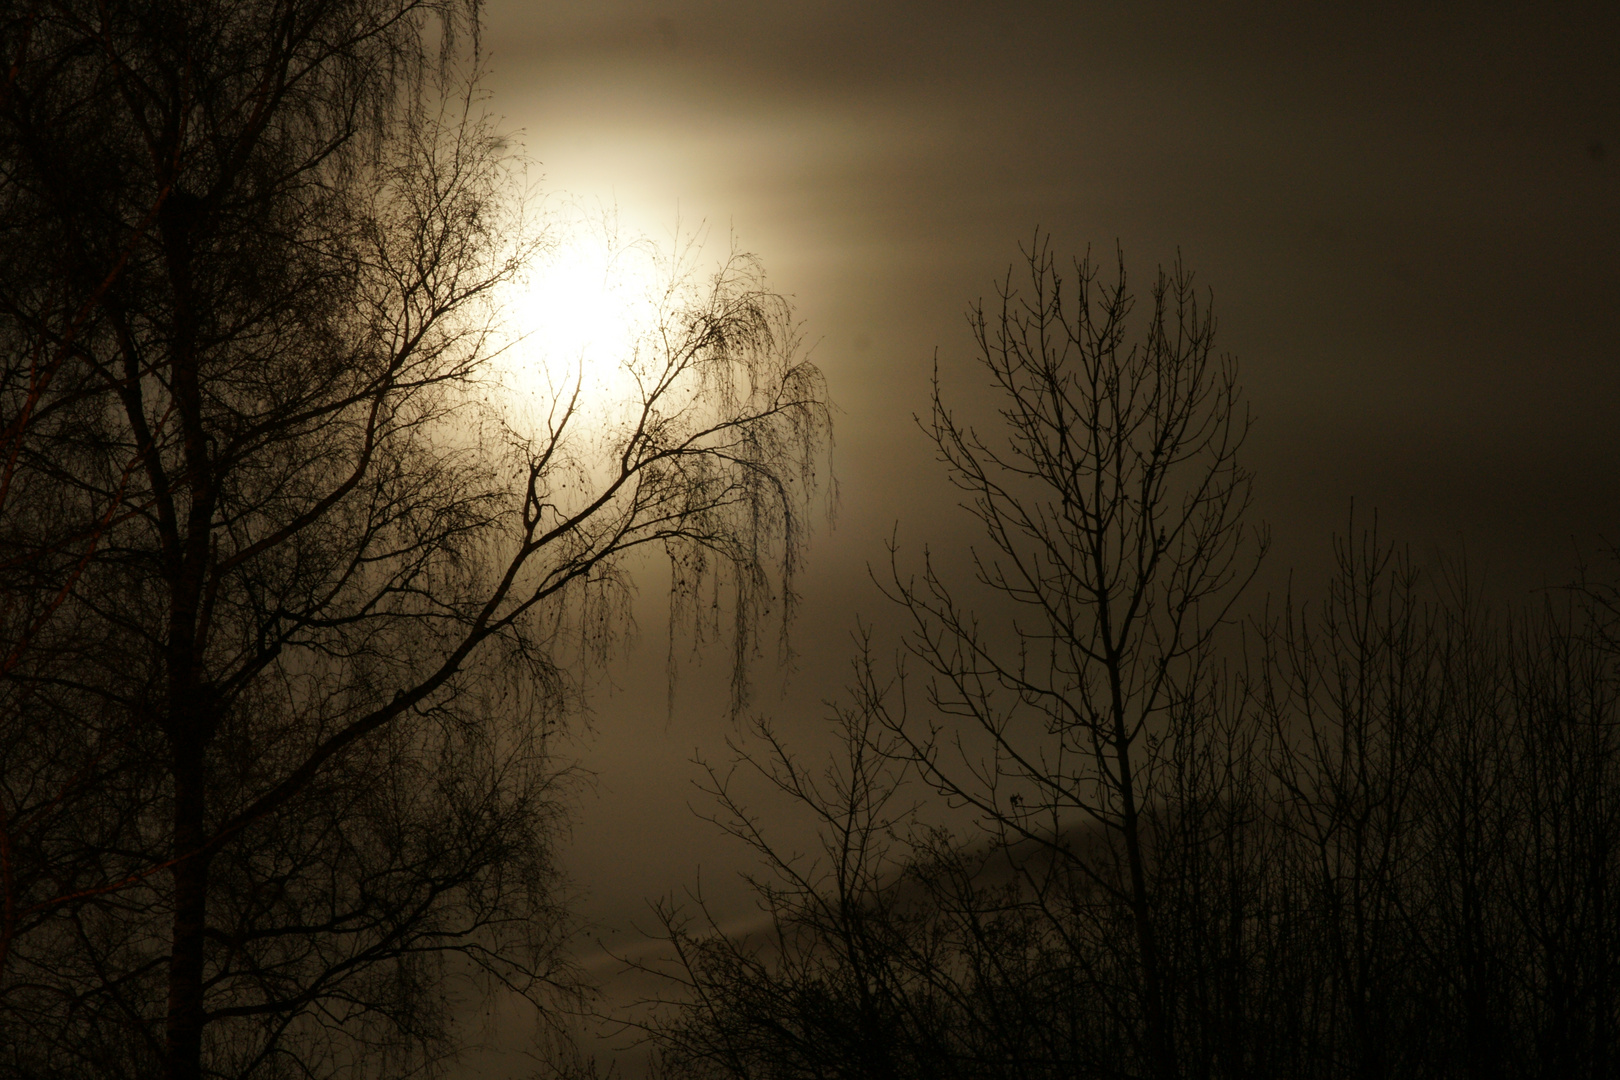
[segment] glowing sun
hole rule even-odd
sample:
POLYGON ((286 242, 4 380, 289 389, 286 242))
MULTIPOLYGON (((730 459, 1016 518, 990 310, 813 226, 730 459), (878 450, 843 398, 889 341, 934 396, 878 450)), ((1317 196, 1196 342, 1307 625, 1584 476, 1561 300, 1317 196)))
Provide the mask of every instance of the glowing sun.
POLYGON ((506 316, 514 335, 506 362, 515 391, 554 395, 579 382, 587 397, 621 398, 631 387, 627 369, 641 339, 657 325, 661 272, 657 248, 645 239, 622 237, 613 218, 575 220, 553 231, 558 240, 537 259, 524 279, 517 283, 505 302, 506 316))

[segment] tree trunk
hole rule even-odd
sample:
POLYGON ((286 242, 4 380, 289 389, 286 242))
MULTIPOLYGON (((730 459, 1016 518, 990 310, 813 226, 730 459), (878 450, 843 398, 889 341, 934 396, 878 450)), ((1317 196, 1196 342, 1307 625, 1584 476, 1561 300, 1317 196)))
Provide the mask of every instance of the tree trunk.
POLYGON ((1142 980, 1148 1059, 1154 1074, 1162 1080, 1174 1080, 1178 1071, 1178 1059, 1164 999, 1157 945, 1148 900, 1144 857, 1141 844, 1139 811, 1136 805, 1129 745, 1122 724, 1116 735, 1116 758, 1120 772, 1119 792, 1121 800, 1122 824, 1130 881, 1130 904, 1137 941, 1142 980))
POLYGON ((204 838, 205 776, 203 742, 192 732, 180 732, 174 754, 175 799, 173 828, 175 864, 172 871, 174 903, 165 1042, 165 1076, 170 1080, 201 1080, 202 1033, 205 1021, 203 989, 206 907, 210 854, 199 849, 204 838))

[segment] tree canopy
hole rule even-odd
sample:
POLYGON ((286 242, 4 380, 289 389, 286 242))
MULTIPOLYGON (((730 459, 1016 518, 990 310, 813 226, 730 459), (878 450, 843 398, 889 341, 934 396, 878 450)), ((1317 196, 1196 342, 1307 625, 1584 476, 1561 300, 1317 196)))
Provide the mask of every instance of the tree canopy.
POLYGON ((433 1065, 454 1047, 452 973, 540 998, 568 984, 549 836, 560 804, 547 733, 575 702, 579 661, 624 614, 625 556, 643 547, 668 553, 686 596, 713 580, 731 583, 741 658, 766 610, 784 607, 829 414, 819 373, 798 355, 790 311, 750 258, 735 256, 706 281, 665 294, 656 325, 623 360, 636 394, 605 423, 585 424, 580 373, 556 372, 539 423, 516 425, 489 396, 500 290, 545 250, 505 141, 478 109, 476 4, 375 0, 105 3, 52 0, 7 14, 0 41, 11 64, 0 100, 0 225, 10 257, 0 272, 0 419, 7 457, 0 499, 5 638, 0 743, 5 919, 0 931, 1 1068, 23 1075, 313 1075, 408 1071, 433 1065))

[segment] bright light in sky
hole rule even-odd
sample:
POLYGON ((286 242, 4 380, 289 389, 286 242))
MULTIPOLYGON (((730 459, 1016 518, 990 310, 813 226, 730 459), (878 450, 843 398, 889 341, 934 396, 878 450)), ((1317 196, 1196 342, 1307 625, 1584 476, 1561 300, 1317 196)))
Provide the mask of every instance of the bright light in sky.
POLYGON ((524 406, 546 408, 559 396, 570 394, 577 378, 583 382, 583 400, 593 412, 622 402, 634 389, 625 367, 644 338, 656 326, 664 276, 656 247, 643 237, 623 234, 613 213, 569 213, 552 224, 555 245, 538 257, 526 277, 512 288, 502 304, 512 341, 501 365, 508 388, 524 406))

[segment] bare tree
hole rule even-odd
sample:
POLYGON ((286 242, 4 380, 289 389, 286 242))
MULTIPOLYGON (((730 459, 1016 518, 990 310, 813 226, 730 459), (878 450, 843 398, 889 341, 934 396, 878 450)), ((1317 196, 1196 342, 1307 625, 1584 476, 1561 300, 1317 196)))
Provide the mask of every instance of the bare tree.
POLYGON ((928 433, 991 542, 971 555, 972 580, 951 579, 930 552, 917 579, 894 569, 885 587, 911 620, 897 670, 862 649, 850 702, 835 709, 845 755, 818 777, 767 723, 745 763, 820 822, 822 845, 810 859, 781 844, 717 775, 718 822, 756 851, 765 928, 739 934, 665 908, 678 989, 646 1025, 671 1076, 730 1078, 916 1076, 1468 1077, 1608 1075, 1620 1040, 1620 925, 1615 898, 1620 832, 1616 588, 1593 574, 1520 610, 1492 606, 1464 565, 1431 575, 1371 529, 1334 539, 1335 570, 1319 598, 1287 597, 1230 638, 1215 640, 1246 571, 1245 478, 1233 458, 1243 430, 1231 368, 1209 361, 1209 321, 1194 316, 1184 275, 1161 280, 1140 349, 1123 349, 1129 304, 1123 283, 1098 293, 1083 262, 1080 313, 1067 313, 1046 249, 1036 242, 1025 296, 1005 286, 999 320, 974 312, 981 357, 1001 392, 996 435, 980 435, 936 398, 928 433), (938 805, 898 809, 900 785, 920 777, 981 827, 961 835, 923 828, 938 805))
POLYGON ((1316 917, 1310 965, 1315 980, 1306 996, 1319 1010, 1309 1027, 1310 1052, 1331 1075, 1387 1075, 1412 1047, 1414 1017, 1406 972, 1418 963, 1404 905, 1415 898, 1421 846, 1418 836, 1422 771, 1431 761, 1439 706, 1439 611, 1426 601, 1422 577, 1403 553, 1379 543, 1374 533, 1337 540, 1338 569, 1319 608, 1308 613, 1287 607, 1281 627, 1269 636, 1261 709, 1274 727, 1274 771, 1285 806, 1281 820, 1296 842, 1293 857, 1284 862, 1297 900, 1316 917))
POLYGON ((644 970, 670 981, 670 995, 652 1003, 654 1015, 640 1018, 659 1050, 664 1071, 683 1076, 764 1077, 950 1075, 918 1035, 933 1027, 918 1015, 917 962, 929 953, 930 920, 894 888, 911 858, 909 814, 870 699, 861 697, 833 714, 846 754, 823 771, 809 769, 792 755, 769 723, 754 725, 762 750, 738 757, 725 771, 709 766, 706 791, 716 802, 715 823, 759 855, 762 871, 751 878, 762 917, 750 933, 726 935, 697 894, 691 906, 664 901, 656 910, 674 954, 664 964, 642 964, 644 970), (820 828, 821 848, 811 856, 783 849, 743 801, 737 782, 739 768, 812 813, 820 828))
MULTIPOLYGON (((982 435, 947 406, 937 377, 932 416, 922 425, 989 543, 972 552, 973 582, 952 584, 929 553, 917 579, 895 567, 883 588, 909 618, 903 657, 922 662, 924 693, 903 664, 890 683, 867 650, 857 665, 855 702, 838 711, 849 759, 817 784, 768 729, 757 769, 824 823, 824 859, 803 864, 775 846, 723 783, 715 786, 724 825, 758 851, 773 876, 757 886, 775 932, 766 948, 667 922, 693 1003, 653 1029, 675 1065, 702 1076, 1180 1075, 1184 976, 1216 983, 1196 920, 1212 912, 1180 889, 1179 874, 1207 881, 1216 867, 1207 841, 1249 809, 1256 759, 1232 742, 1234 709, 1211 664, 1214 640, 1259 551, 1244 521, 1249 479, 1235 460, 1246 429, 1233 363, 1213 353, 1214 325, 1183 270, 1157 278, 1136 344, 1125 270, 1105 286, 1087 259, 1066 283, 1043 237, 1035 237, 1021 286, 1004 280, 999 311, 970 314, 980 361, 998 393, 994 435, 982 435), (962 840, 907 828, 890 813, 898 767, 913 771, 950 803, 976 811, 982 834, 962 840)), ((1235 841, 1226 864, 1242 861, 1235 841)))
MULTIPOLYGON (((138 243, 155 220, 162 199, 158 195, 122 248, 100 267, 78 267, 39 298, 31 319, 5 327, 9 334, 0 366, 0 524, 29 520, 29 530, 6 530, 4 575, 0 577, 0 715, 6 718, 0 733, 0 801, 0 972, 4 972, 14 936, 37 918, 68 900, 67 896, 18 887, 31 870, 18 862, 32 835, 46 829, 76 793, 97 785, 99 750, 88 746, 66 754, 39 746, 40 724, 28 722, 29 691, 7 676, 42 646, 51 647, 54 617, 69 596, 109 526, 127 507, 128 480, 139 461, 127 462, 120 484, 78 518, 61 506, 39 506, 19 476, 19 465, 50 426, 51 405, 62 397, 56 378, 71 366, 72 349, 96 306, 118 282, 138 243)), ((48 261, 59 255, 62 244, 15 187, 7 187, 0 212, 11 257, 24 263, 48 261)), ((7 78, 0 88, 0 109, 10 107, 19 76, 38 48, 34 31, 43 14, 39 5, 15 13, 0 26, 8 60, 7 78)))
POLYGON ((1517 623, 1512 644, 1508 781, 1503 787, 1508 855, 1502 874, 1492 879, 1480 904, 1495 921, 1509 922, 1509 986, 1500 989, 1512 1020, 1506 1041, 1513 1052, 1507 1061, 1523 1075, 1595 1077, 1612 1073, 1620 1056, 1620 850, 1620 640, 1615 579, 1587 575, 1561 598, 1551 598, 1517 623))
POLYGON ((791 315, 748 258, 734 257, 701 289, 667 293, 655 328, 625 360, 635 400, 587 426, 580 380, 559 374, 533 427, 514 427, 486 402, 495 296, 539 249, 513 195, 505 148, 454 75, 477 31, 475 6, 391 0, 114 4, 56 0, 5 26, 17 56, 0 121, 5 228, 18 258, 0 274, 0 330, 12 374, 41 342, 60 360, 47 389, 7 400, 29 402, 28 439, 16 442, 4 517, 5 566, 28 569, 77 556, 50 620, 7 673, 6 799, 11 816, 41 823, 6 853, 9 955, 0 990, 8 1069, 25 1074, 306 1075, 429 1068, 452 1046, 446 963, 538 998, 567 979, 555 954, 561 927, 547 837, 559 803, 545 734, 576 700, 578 660, 606 642, 624 610, 625 556, 642 548, 670 554, 683 595, 729 580, 743 658, 764 612, 785 607, 827 414, 819 373, 796 355, 791 315))
POLYGON ((1401 551, 1368 534, 1337 541, 1338 572, 1314 609, 1293 608, 1263 636, 1268 651, 1254 699, 1273 732, 1274 832, 1282 847, 1269 868, 1270 892, 1287 900, 1269 920, 1284 940, 1281 973, 1296 986, 1293 1002, 1272 1010, 1274 1030, 1295 1032, 1300 1074, 1332 1076, 1427 1074, 1441 1076, 1600 1075, 1609 1069, 1616 1027, 1613 839, 1616 835, 1615 652, 1604 634, 1603 585, 1590 581, 1516 612, 1491 609, 1461 568, 1435 581, 1401 551))
POLYGON ((1058 873, 1030 885, 1034 866, 1053 862, 1029 843, 1004 848, 919 822, 902 754, 885 728, 892 685, 877 681, 873 655, 863 650, 848 697, 829 716, 842 745, 822 770, 797 757, 769 723, 756 724, 757 743, 724 771, 710 768, 708 790, 717 805, 716 824, 755 851, 761 869, 749 877, 762 917, 745 931, 725 930, 701 903, 663 903, 657 908, 671 952, 664 962, 637 965, 667 980, 668 992, 632 1019, 656 1049, 663 1076, 739 1080, 823 1077, 1056 1077, 1107 1073, 1121 1063, 1108 1044, 1109 1004, 1077 971, 1076 954, 1049 914, 1064 902, 1058 873), (739 771, 759 778, 818 822, 820 844, 806 853, 786 846, 742 799, 739 771))
POLYGON ((1256 563, 1255 532, 1243 521, 1250 481, 1236 458, 1247 428, 1233 361, 1214 353, 1214 320, 1197 298, 1190 273, 1179 267, 1155 280, 1138 340, 1131 340, 1133 302, 1122 261, 1112 283, 1102 283, 1090 258, 1075 262, 1073 279, 1062 277, 1046 241, 1037 235, 1021 287, 1008 274, 998 310, 970 314, 981 362, 998 392, 999 428, 986 436, 948 407, 936 378, 933 415, 924 425, 968 511, 981 522, 988 547, 973 550, 974 579, 992 600, 976 611, 927 555, 919 578, 895 569, 886 591, 912 618, 906 648, 926 670, 927 713, 892 720, 916 764, 942 793, 972 806, 998 834, 1050 845, 1086 883, 1122 903, 1130 915, 1132 947, 1128 962, 1144 1025, 1133 1034, 1142 1060, 1156 1075, 1173 1076, 1179 1067, 1164 953, 1155 924, 1145 808, 1160 792, 1171 718, 1199 708, 1212 641, 1256 563), (1105 829, 1117 859, 1086 857, 1065 847, 1061 838, 1082 822, 1105 829))

